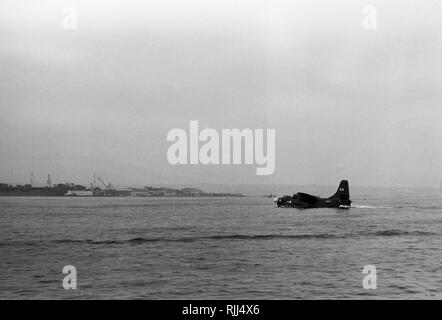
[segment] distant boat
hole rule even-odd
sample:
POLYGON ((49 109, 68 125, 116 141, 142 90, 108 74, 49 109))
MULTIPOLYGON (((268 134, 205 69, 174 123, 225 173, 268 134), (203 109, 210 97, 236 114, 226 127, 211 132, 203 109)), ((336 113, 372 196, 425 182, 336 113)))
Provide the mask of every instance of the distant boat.
POLYGON ((89 196, 93 196, 93 191, 87 190, 68 190, 65 196, 79 196, 84 197, 89 196))

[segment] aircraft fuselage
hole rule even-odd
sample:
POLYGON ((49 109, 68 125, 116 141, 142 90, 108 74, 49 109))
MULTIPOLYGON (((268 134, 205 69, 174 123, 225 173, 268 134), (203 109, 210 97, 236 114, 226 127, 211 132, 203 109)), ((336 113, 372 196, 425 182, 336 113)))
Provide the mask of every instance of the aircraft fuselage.
POLYGON ((349 192, 348 182, 346 180, 342 180, 340 184, 336 193, 332 196, 328 198, 323 198, 305 193, 298 192, 292 196, 287 195, 276 199, 276 203, 278 207, 310 208, 330 208, 349 207, 351 203, 349 192))

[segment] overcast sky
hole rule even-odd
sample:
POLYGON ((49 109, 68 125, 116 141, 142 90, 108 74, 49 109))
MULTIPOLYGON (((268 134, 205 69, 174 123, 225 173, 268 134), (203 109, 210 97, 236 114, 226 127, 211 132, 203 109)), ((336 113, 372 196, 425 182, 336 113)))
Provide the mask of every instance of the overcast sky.
POLYGON ((348 178, 351 184, 363 186, 438 186, 442 175, 442 5, 440 0, 384 1, 256 1, 227 0, 75 1, 41 1, 1 0, 0 8, 0 182, 27 182, 33 170, 36 181, 44 181, 49 172, 55 181, 89 182, 94 172, 115 184, 271 183, 292 184, 337 184, 341 178, 348 178), (256 176, 256 166, 171 166, 167 161, 167 134, 173 127, 188 130, 189 120, 198 120, 201 128, 276 128, 276 170, 272 176, 256 176), (366 4, 376 5, 377 13, 377 30, 366 30, 362 28, 363 9, 366 4), (64 6, 75 6, 77 13, 77 30, 62 29, 64 6))

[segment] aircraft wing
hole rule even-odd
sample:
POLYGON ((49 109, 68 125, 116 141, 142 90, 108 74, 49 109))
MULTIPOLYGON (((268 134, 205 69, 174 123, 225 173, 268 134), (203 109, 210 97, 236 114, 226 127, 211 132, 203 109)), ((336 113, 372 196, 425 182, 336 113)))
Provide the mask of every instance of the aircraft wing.
POLYGON ((297 199, 299 202, 303 202, 311 206, 317 203, 318 197, 309 194, 303 193, 297 193, 297 199))

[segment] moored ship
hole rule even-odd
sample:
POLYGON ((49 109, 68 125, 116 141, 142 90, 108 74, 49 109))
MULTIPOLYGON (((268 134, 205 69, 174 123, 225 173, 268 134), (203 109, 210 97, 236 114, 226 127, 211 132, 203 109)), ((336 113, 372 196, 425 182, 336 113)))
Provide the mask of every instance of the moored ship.
POLYGON ((0 183, 0 196, 64 196, 68 189, 65 185, 57 185, 50 187, 49 186, 45 187, 34 187, 28 184, 26 185, 18 185, 14 186, 0 183))
POLYGON ((39 187, 33 186, 33 172, 31 175, 31 183, 23 185, 15 185, 15 186, 8 184, 0 183, 0 196, 17 196, 38 197, 42 197, 63 196, 71 189, 77 190, 85 187, 73 184, 57 184, 53 185, 52 182, 51 175, 48 175, 46 186, 41 186, 39 187))

